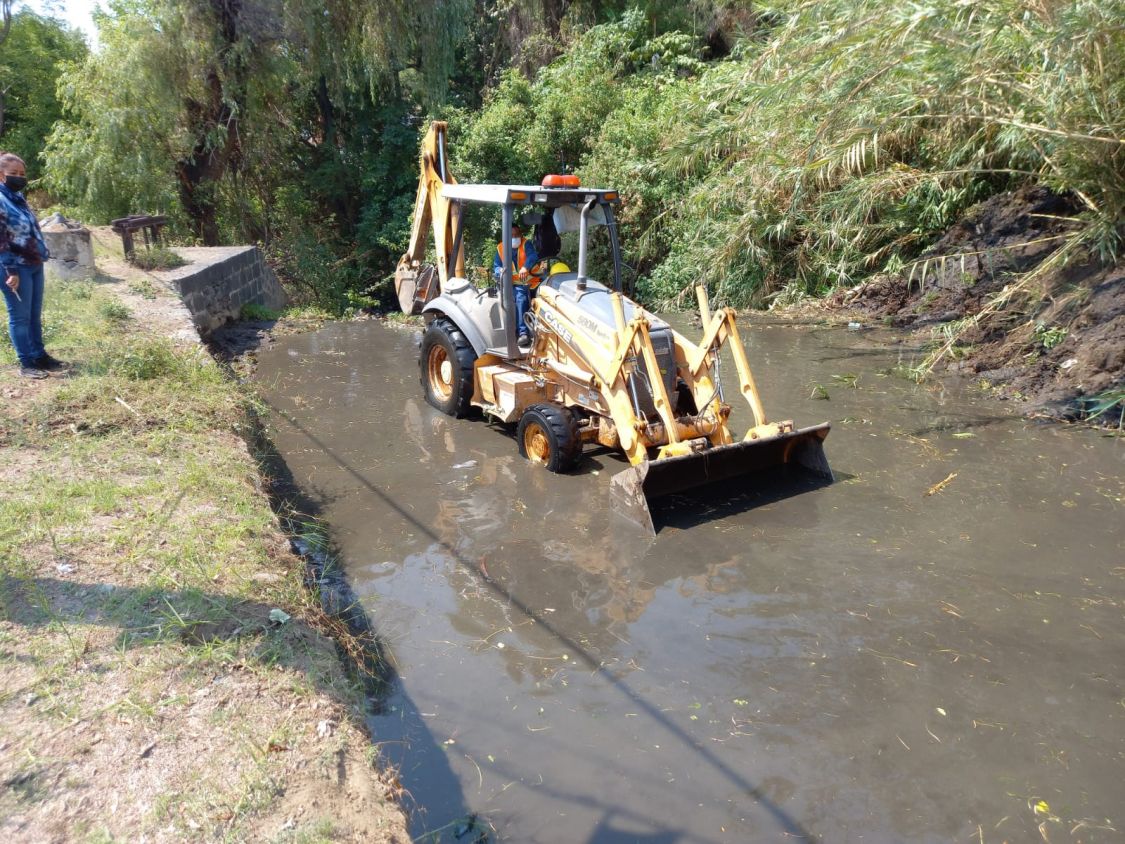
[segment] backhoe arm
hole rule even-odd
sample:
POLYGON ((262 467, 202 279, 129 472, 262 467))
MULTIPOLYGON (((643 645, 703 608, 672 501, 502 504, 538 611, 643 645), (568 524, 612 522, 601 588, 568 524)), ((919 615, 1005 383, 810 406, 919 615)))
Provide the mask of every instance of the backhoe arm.
POLYGON ((456 179, 450 173, 445 140, 447 124, 441 121, 434 121, 423 141, 420 162, 420 169, 411 235, 407 250, 400 259, 396 271, 396 292, 404 312, 415 314, 447 284, 452 263, 453 276, 464 277, 464 245, 455 241, 461 213, 459 204, 445 199, 441 193, 443 184, 456 184, 456 179), (423 266, 427 249, 426 239, 430 228, 433 234, 436 257, 437 277, 435 281, 432 269, 423 266))

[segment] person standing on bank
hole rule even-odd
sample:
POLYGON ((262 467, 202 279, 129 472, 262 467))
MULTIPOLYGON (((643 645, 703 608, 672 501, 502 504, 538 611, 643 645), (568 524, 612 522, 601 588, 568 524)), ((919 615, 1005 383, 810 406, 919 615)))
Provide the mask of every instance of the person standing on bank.
POLYGON ((44 292, 44 263, 49 254, 37 220, 23 193, 27 185, 26 166, 22 159, 11 153, 0 153, 0 277, 3 281, 0 286, 8 312, 10 337, 18 357, 21 377, 39 379, 47 377, 47 371, 60 368, 63 364, 47 353, 43 343, 41 318, 44 292))

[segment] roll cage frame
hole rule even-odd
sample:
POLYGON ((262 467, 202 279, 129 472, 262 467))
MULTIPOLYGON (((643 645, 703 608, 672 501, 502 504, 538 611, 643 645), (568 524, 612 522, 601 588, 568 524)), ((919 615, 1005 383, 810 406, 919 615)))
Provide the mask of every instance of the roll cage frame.
POLYGON ((463 243, 465 216, 462 212, 462 203, 497 205, 501 206, 501 241, 503 252, 503 270, 500 280, 500 301, 504 324, 507 356, 512 359, 521 355, 518 346, 513 277, 514 254, 511 245, 511 231, 517 209, 528 205, 542 207, 551 211, 564 205, 580 209, 579 248, 577 277, 579 290, 585 289, 590 222, 589 217, 594 208, 602 208, 609 237, 613 270, 613 289, 622 292, 621 257, 620 246, 613 206, 619 202, 618 193, 603 189, 563 188, 447 183, 442 186, 441 195, 452 204, 453 237, 450 249, 445 257, 445 267, 463 266, 463 243))

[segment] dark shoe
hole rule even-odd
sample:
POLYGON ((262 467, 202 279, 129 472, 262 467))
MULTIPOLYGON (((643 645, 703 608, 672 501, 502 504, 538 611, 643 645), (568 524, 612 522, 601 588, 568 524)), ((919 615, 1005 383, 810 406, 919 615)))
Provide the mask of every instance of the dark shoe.
POLYGON ((45 353, 44 355, 37 359, 34 363, 35 368, 42 370, 52 371, 56 371, 64 367, 65 363, 55 358, 49 354, 45 353))
POLYGON ((19 370, 19 377, 36 380, 39 380, 48 378, 47 372, 41 369, 35 367, 21 366, 19 370))
POLYGON ((532 337, 528 334, 521 334, 518 339, 517 344, 521 350, 527 350, 531 348, 532 344, 532 337))

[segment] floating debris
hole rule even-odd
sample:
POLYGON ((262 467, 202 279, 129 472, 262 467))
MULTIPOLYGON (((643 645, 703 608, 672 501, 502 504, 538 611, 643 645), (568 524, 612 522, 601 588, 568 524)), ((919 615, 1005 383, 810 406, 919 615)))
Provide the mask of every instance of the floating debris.
POLYGON ((924 494, 926 497, 934 495, 943 491, 950 482, 958 476, 958 472, 952 472, 947 477, 930 487, 924 494))

